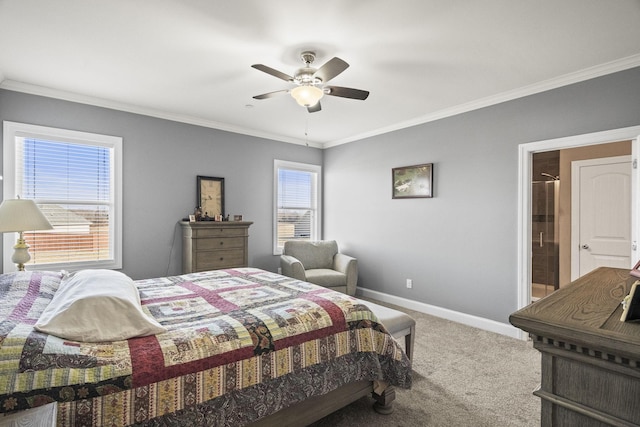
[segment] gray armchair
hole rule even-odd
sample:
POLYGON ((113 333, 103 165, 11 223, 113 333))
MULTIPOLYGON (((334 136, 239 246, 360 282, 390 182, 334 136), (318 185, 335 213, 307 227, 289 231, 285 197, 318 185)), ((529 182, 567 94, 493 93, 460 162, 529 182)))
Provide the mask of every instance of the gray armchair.
POLYGON ((333 241, 286 241, 280 260, 281 270, 283 275, 329 288, 350 295, 355 295, 357 283, 357 259, 339 252, 337 242, 333 241))

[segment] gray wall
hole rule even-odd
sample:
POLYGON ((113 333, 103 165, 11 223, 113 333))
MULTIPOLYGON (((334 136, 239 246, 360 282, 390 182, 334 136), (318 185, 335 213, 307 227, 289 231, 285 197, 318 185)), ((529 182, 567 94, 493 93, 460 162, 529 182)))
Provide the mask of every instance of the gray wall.
POLYGON ((180 273, 181 244, 176 223, 196 206, 196 175, 225 177, 227 212, 255 222, 250 231, 250 265, 275 271, 279 260, 272 255, 272 171, 274 158, 324 165, 324 237, 338 239, 342 250, 360 258, 360 286, 441 307, 503 322, 517 307, 516 255, 517 251, 517 148, 520 143, 631 126, 640 124, 640 68, 638 68, 433 122, 324 150, 282 143, 122 112, 9 91, 0 90, 0 119, 121 136, 124 140, 124 272, 136 278, 180 273), (435 198, 429 199, 391 200, 391 167, 435 162, 435 198), (413 278, 414 289, 405 289, 405 279, 413 278))
POLYGON ((119 136, 123 137, 124 211, 123 271, 134 278, 154 277, 181 273, 182 244, 177 221, 192 212, 196 204, 196 175, 225 177, 225 212, 232 214, 243 214, 245 220, 254 222, 250 229, 249 248, 249 264, 276 272, 280 259, 272 255, 273 158, 322 165, 322 150, 257 138, 139 115, 4 90, 0 90, 0 120, 4 120, 119 136))
POLYGON ((359 286, 428 304, 507 323, 509 314, 517 309, 517 214, 518 144, 625 127, 640 124, 640 67, 437 121, 324 150, 324 238, 338 238, 342 250, 358 257, 360 273, 359 286), (430 162, 434 164, 435 199, 391 199, 391 168, 430 162), (406 289, 406 278, 413 279, 413 289, 406 289))

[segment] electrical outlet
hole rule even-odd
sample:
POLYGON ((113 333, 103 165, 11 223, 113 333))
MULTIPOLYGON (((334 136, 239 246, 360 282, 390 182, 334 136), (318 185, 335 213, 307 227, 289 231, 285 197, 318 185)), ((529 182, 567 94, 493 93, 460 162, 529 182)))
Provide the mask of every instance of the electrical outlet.
POLYGON ((412 279, 406 279, 406 287, 410 289, 412 288, 412 279))

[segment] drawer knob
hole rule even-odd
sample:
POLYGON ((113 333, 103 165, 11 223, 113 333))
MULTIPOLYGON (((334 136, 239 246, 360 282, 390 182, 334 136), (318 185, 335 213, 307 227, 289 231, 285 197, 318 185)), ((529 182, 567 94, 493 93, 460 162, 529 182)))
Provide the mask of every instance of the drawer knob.
POLYGON ((220 245, 223 245, 225 243, 222 241, 220 241, 220 245))
POLYGON ((220 257, 220 261, 223 261, 225 259, 222 257, 220 257))

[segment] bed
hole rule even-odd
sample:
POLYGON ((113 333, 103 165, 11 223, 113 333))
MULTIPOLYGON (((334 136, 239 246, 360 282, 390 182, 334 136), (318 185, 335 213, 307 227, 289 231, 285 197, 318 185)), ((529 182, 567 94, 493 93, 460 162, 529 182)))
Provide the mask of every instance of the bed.
MULTIPOLYGON (((42 326, 46 314, 69 286, 65 272, 17 272, 0 275, 0 412, 7 413, 57 403, 57 426, 127 426, 203 425, 212 426, 270 425, 304 425, 372 391, 384 407, 394 396, 394 387, 411 388, 411 364, 405 353, 366 306, 351 297, 328 289, 259 269, 236 268, 133 281, 141 312, 153 325, 141 336, 106 341, 62 338, 42 326), (154 324, 162 328, 153 332, 154 324)), ((115 305, 98 306, 64 323, 82 326, 93 314, 108 331, 114 330, 124 316, 115 305)), ((88 275, 82 285, 86 289, 100 289, 104 287, 88 275)))

